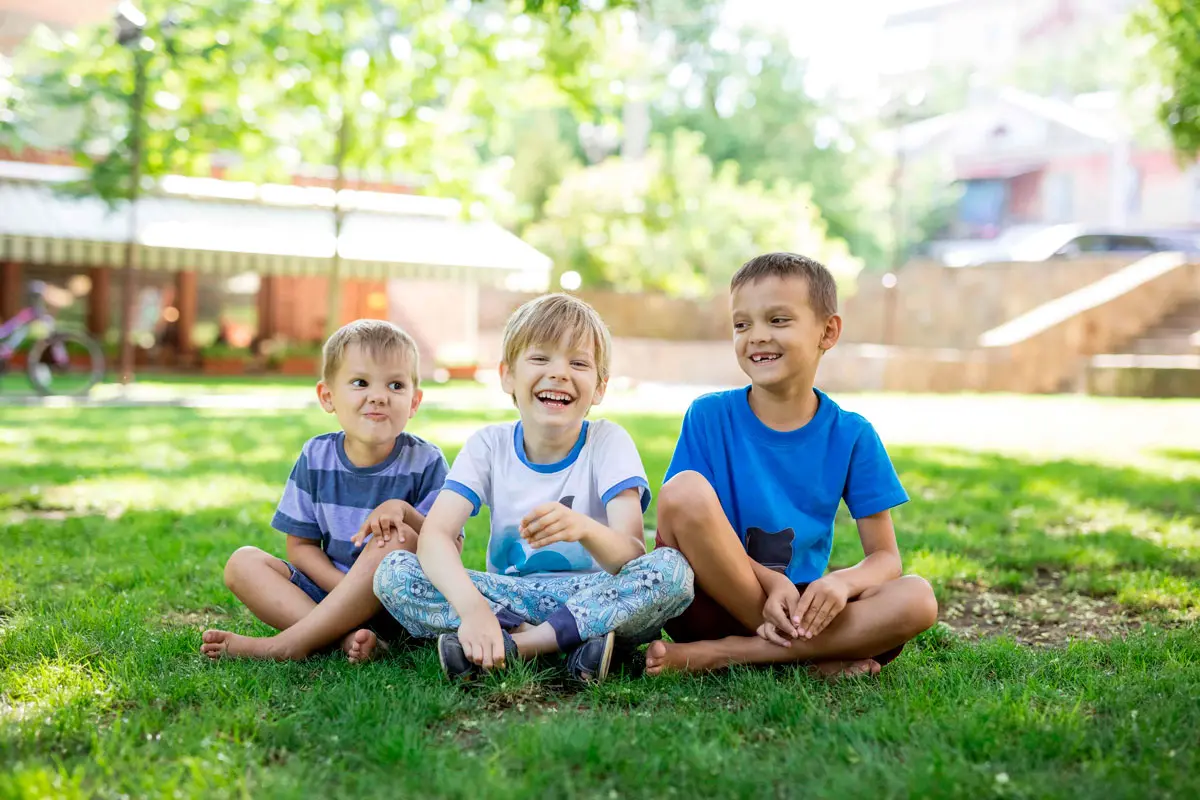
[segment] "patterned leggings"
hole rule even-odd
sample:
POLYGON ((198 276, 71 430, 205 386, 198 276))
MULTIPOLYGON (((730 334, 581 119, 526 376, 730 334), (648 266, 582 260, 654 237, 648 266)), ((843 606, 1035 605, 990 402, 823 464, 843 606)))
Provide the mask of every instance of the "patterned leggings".
MULTIPOLYGON (((560 650, 566 652, 582 642, 615 631, 623 641, 635 643, 657 639, 664 623, 682 613, 692 601, 694 573, 678 550, 662 547, 631 561, 615 575, 606 572, 510 576, 467 570, 473 584, 489 602, 503 629, 513 629, 522 624, 552 624, 560 650)), ((386 610, 414 637, 427 638, 459 629, 460 619, 453 607, 425 576, 415 554, 397 550, 386 556, 375 574, 374 591, 386 610)))

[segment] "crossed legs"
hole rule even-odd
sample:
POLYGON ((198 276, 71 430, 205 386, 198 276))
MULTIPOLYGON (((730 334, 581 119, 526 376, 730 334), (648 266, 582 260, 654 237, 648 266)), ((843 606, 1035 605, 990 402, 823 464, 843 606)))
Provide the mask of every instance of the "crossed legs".
POLYGON ((879 667, 872 657, 897 648, 936 622, 937 606, 931 586, 919 576, 905 576, 867 590, 847 606, 821 634, 810 640, 795 640, 789 648, 775 645, 753 634, 761 622, 766 596, 753 571, 749 557, 729 523, 713 489, 701 475, 684 471, 665 484, 659 496, 659 540, 662 545, 679 549, 694 569, 698 601, 679 618, 666 625, 676 642, 655 641, 647 652, 646 662, 648 675, 666 670, 701 671, 723 668, 732 664, 809 663, 822 673, 877 672, 879 667), (730 623, 708 630, 697 612, 705 600, 704 595, 721 608, 730 623))
POLYGON ((208 630, 203 634, 202 653, 214 659, 224 656, 251 657, 278 660, 300 660, 321 649, 339 642, 352 662, 368 660, 378 642, 376 633, 360 627, 383 609, 372 589, 374 573, 385 556, 396 550, 416 551, 415 536, 407 536, 402 544, 394 538, 381 547, 373 540, 368 542, 352 567, 342 580, 320 603, 316 603, 290 581, 290 572, 286 563, 256 548, 244 547, 235 552, 226 566, 225 583, 260 620, 282 631, 275 636, 259 638, 244 636, 221 630, 208 630))

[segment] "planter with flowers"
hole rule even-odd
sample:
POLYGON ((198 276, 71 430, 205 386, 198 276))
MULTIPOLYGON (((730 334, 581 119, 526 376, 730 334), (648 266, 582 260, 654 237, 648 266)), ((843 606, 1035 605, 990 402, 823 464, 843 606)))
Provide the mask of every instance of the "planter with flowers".
POLYGON ((200 354, 200 361, 202 373, 210 375, 244 375, 253 360, 249 349, 233 347, 226 345, 212 345, 201 349, 200 354))
POLYGON ((268 365, 281 375, 290 376, 316 377, 320 371, 322 362, 322 350, 320 345, 315 343, 296 343, 277 347, 273 349, 269 357, 268 365))

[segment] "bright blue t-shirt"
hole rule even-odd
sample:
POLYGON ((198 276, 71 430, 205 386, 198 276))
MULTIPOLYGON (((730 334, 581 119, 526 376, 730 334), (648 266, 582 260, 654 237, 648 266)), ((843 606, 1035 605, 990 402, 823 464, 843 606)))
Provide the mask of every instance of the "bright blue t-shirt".
POLYGON ((871 424, 858 414, 844 411, 825 394, 815 389, 819 404, 815 417, 798 430, 782 432, 769 428, 754 415, 749 403, 749 387, 707 394, 695 400, 687 411, 666 479, 688 469, 702 474, 713 487, 728 519, 750 556, 767 567, 784 572, 795 583, 814 581, 825 573, 832 545, 834 517, 842 499, 855 520, 904 504, 909 499, 881 441, 871 424))

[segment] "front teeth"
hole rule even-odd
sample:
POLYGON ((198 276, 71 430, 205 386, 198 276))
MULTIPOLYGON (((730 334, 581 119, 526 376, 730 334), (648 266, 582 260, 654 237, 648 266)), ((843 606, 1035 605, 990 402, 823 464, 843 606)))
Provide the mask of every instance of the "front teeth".
POLYGON ((776 360, 779 356, 776 354, 771 354, 769 355, 756 355, 751 357, 752 363, 762 363, 768 361, 776 360))
POLYGON ((549 391, 545 392, 542 392, 537 395, 539 399, 559 401, 562 402, 568 402, 571 400, 570 396, 562 393, 549 391))

